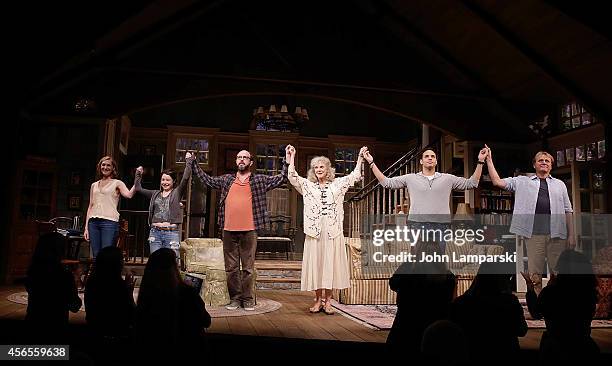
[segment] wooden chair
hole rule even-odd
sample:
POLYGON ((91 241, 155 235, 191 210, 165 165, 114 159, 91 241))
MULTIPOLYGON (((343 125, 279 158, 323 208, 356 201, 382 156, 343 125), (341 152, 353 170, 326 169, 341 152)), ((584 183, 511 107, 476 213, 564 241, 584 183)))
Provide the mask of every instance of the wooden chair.
POLYGON ((79 257, 80 249, 84 239, 83 235, 78 232, 78 230, 73 227, 75 221, 74 218, 66 217, 58 217, 50 219, 49 221, 37 221, 39 236, 45 234, 45 233, 56 232, 62 235, 65 239, 65 243, 63 257, 61 263, 70 270, 73 274, 77 288, 84 288, 84 283, 81 277, 82 273, 81 268, 81 261, 79 257))
POLYGON ((274 215, 270 217, 270 225, 263 231, 263 235, 258 237, 258 246, 261 243, 267 246, 278 244, 284 245, 287 258, 288 261, 290 254, 293 250, 296 228, 290 226, 291 224, 291 216, 283 215, 274 215))

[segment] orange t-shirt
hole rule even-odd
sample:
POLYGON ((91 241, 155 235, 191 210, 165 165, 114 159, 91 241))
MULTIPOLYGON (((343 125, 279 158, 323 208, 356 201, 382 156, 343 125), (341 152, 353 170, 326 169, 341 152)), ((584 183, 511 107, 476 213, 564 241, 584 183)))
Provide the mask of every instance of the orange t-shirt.
POLYGON ((238 177, 235 179, 231 187, 225 200, 225 213, 224 230, 231 231, 244 231, 255 230, 252 204, 252 194, 250 186, 250 175, 243 184, 238 177))

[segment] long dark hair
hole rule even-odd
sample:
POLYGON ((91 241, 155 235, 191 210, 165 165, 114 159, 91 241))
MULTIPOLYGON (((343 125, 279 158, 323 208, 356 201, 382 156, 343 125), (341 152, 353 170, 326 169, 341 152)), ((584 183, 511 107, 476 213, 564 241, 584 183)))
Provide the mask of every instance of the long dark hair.
POLYGON ((152 337, 151 330, 157 334, 161 334, 169 340, 178 340, 178 317, 179 289, 181 279, 176 260, 175 252, 168 248, 160 248, 151 254, 146 265, 139 292, 137 303, 137 326, 140 332, 139 336, 143 338, 152 337))
POLYGON ((60 272, 63 268, 61 262, 63 256, 64 242, 64 238, 58 232, 44 233, 39 237, 27 274, 29 278, 46 276, 46 274, 60 272))
POLYGON ((472 295, 476 296, 481 295, 497 295, 503 293, 511 293, 510 288, 512 275, 505 270, 507 268, 499 263, 485 262, 480 265, 477 275, 474 280, 466 292, 466 295, 472 295))
POLYGON ((102 248, 96 258, 93 272, 89 280, 95 279, 96 280, 100 280, 108 283, 118 281, 122 281, 123 259, 123 255, 120 249, 114 246, 102 248))

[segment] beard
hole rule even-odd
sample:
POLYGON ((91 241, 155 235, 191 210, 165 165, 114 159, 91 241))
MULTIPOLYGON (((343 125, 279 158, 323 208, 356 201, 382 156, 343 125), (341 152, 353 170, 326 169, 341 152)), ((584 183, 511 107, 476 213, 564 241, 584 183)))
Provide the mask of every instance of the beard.
POLYGON ((240 164, 237 166, 238 170, 238 171, 243 172, 247 170, 248 170, 248 166, 244 164, 240 164))

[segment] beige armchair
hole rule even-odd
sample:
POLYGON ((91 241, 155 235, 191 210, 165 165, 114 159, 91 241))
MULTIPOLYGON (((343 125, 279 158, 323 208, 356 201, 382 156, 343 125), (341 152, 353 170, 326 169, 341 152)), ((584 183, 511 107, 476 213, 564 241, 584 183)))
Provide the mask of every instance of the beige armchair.
MULTIPOLYGON (((204 285, 200 294, 206 305, 213 306, 221 306, 229 303, 230 299, 227 287, 226 273, 225 270, 222 240, 217 238, 189 238, 181 242, 180 253, 182 268, 185 272, 204 276, 204 285)), ((253 293, 255 302, 257 302, 256 284, 257 272, 255 269, 253 276, 253 293)))
POLYGON ((204 276, 204 285, 200 294, 206 305, 213 306, 221 306, 229 303, 229 294, 227 288, 223 251, 223 245, 221 240, 216 238, 189 238, 181 243, 180 252, 182 268, 185 272, 204 276))

